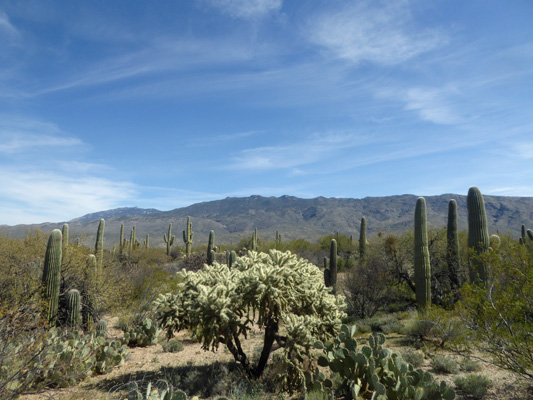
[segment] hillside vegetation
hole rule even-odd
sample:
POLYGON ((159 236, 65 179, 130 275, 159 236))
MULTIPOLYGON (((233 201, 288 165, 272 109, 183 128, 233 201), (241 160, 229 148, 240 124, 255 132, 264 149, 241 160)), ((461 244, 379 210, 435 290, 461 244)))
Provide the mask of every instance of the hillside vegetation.
POLYGON ((533 231, 519 224, 519 240, 506 233, 497 235, 491 230, 484 199, 477 188, 471 188, 464 207, 455 198, 447 202, 445 225, 437 228, 429 223, 430 207, 426 198, 413 199, 410 212, 411 229, 400 233, 372 232, 370 219, 358 217, 355 235, 332 233, 321 236, 315 241, 305 237, 289 239, 279 232, 266 236, 258 226, 233 244, 218 242, 218 232, 212 229, 208 239, 198 238, 194 216, 181 230, 167 219, 163 225, 165 247, 152 248, 152 238, 136 226, 120 231, 116 246, 105 245, 109 235, 107 219, 95 223, 94 242, 89 248, 73 238, 69 223, 49 232, 34 231, 23 238, 0 236, 0 398, 35 398, 37 392, 45 398, 62 398, 58 388, 72 388, 72 398, 116 398, 164 400, 197 398, 408 399, 526 399, 533 392, 533 231), (165 357, 169 364, 134 375, 120 372, 138 350, 157 346, 176 357, 165 357), (216 353, 215 363, 195 365, 179 356, 189 346, 197 346, 196 359, 203 351, 216 353), (494 367, 508 372, 504 379, 497 379, 494 367))

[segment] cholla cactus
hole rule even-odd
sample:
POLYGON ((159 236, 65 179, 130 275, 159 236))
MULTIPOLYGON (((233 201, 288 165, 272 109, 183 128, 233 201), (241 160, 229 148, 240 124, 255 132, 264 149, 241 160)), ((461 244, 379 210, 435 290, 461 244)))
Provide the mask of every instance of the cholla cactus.
MULTIPOLYGON (((308 355, 313 341, 318 339, 327 340, 337 333, 344 314, 345 303, 343 296, 333 296, 323 283, 320 269, 295 255, 272 250, 268 254, 249 251, 248 256, 237 258, 231 269, 225 264, 214 263, 197 272, 182 271, 178 273, 181 282, 176 292, 160 295, 155 303, 159 324, 171 338, 176 331, 187 329, 199 340, 204 350, 217 349, 221 343, 225 344, 234 357, 252 377, 259 377, 264 370, 275 342, 285 348, 284 355, 308 355), (253 326, 261 327, 265 334, 261 355, 257 364, 253 365, 241 347, 241 341, 253 326), (280 326, 285 326, 288 333, 285 339, 280 335, 280 326)), ((300 365, 299 372, 304 373, 300 365)))

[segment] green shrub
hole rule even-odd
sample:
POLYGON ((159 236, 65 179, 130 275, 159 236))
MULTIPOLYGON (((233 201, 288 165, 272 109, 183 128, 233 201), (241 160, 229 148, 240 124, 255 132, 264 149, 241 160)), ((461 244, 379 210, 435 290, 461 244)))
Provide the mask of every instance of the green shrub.
POLYGON ((439 355, 434 358, 431 362, 431 366, 434 371, 438 373, 449 374, 457 374, 459 371, 459 367, 456 361, 448 357, 443 356, 439 355))
POLYGON ((454 381, 456 388, 474 399, 478 400, 483 398, 487 393, 489 388, 492 384, 490 379, 482 375, 478 374, 470 374, 463 377, 457 377, 454 381))
POLYGON ((482 367, 480 363, 468 358, 466 358, 460 363, 460 367, 462 371, 471 372, 478 372, 482 370, 482 367))
POLYGON ((424 354, 420 351, 412 349, 407 349, 409 350, 404 351, 401 353, 402 357, 407 363, 411 364, 414 368, 418 368, 419 367, 423 364, 424 360, 424 354))
POLYGON ((182 351, 184 348, 183 344, 177 340, 169 340, 171 341, 163 342, 161 343, 164 352, 168 352, 173 353, 182 351))

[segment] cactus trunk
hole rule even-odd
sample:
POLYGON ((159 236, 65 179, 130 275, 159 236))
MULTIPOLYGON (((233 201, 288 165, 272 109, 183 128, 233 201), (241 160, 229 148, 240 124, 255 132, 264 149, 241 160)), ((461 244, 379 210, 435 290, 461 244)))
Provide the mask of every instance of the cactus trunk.
POLYGON ((187 219, 186 230, 183 231, 183 240, 186 246, 186 256, 190 256, 192 252, 193 233, 192 228, 192 224, 189 216, 187 219))
POLYGON ((102 270, 101 269, 103 265, 104 233, 105 224, 105 220, 101 219, 98 227, 96 240, 95 247, 95 254, 97 259, 97 263, 98 269, 102 270))
POLYGON ((360 225, 359 249, 360 264, 365 264, 367 255, 366 246, 367 239, 366 238, 366 218, 362 217, 360 225))
POLYGON ((215 259, 215 250, 214 252, 215 246, 215 232, 211 229, 209 236, 207 250, 207 261, 208 265, 213 265, 213 263, 215 259))
POLYGON ((485 208, 483 196, 477 187, 470 187, 467 198, 468 218, 468 244, 469 248, 473 248, 476 256, 470 260, 469 266, 470 268, 470 280, 472 283, 481 282, 485 287, 488 283, 489 273, 489 268, 487 262, 481 259, 482 255, 488 252, 489 244, 489 235, 485 208))
POLYGON ((67 300, 68 306, 67 310, 68 314, 67 321, 69 328, 73 329, 77 329, 79 324, 80 297, 80 292, 75 289, 70 289, 67 295, 67 300))
POLYGON ((460 260, 459 245, 458 232, 457 209, 457 203, 453 198, 449 203, 447 227, 447 264, 450 282, 453 289, 461 286, 460 277, 460 260))
POLYGON ((335 295, 336 294, 337 284, 337 242, 334 238, 331 241, 330 249, 329 272, 329 277, 330 285, 333 289, 332 293, 335 295))
POLYGON ((164 240, 167 246, 167 252, 166 250, 167 256, 169 256, 171 255, 171 246, 172 246, 174 242, 175 236, 172 236, 172 225, 170 222, 168 232, 168 237, 165 233, 164 236, 164 240))
POLYGON ((43 317, 48 321, 49 326, 55 326, 57 321, 57 317, 60 286, 60 270, 62 258, 62 234, 60 230, 54 229, 51 233, 48 242, 45 257, 42 280, 43 317))
POLYGON ((424 198, 420 196, 417 200, 415 211, 414 228, 414 262, 415 284, 415 288, 418 311, 424 311, 427 307, 431 305, 431 271, 428 244, 427 231, 427 224, 426 203, 424 198))

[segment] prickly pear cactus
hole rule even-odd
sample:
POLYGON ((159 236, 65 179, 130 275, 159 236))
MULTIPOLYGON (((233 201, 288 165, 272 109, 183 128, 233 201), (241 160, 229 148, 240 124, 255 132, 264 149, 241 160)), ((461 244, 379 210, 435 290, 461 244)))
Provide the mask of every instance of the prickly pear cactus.
POLYGON ((333 381, 317 368, 313 375, 309 372, 304 372, 307 388, 318 391, 336 389, 336 394, 344 394, 347 399, 369 398, 383 400, 393 399, 395 400, 422 399, 431 392, 431 399, 454 400, 455 392, 443 382, 439 385, 434 380, 431 374, 414 368, 403 360, 401 356, 383 347, 385 336, 380 333, 369 336, 368 345, 360 346, 354 338, 355 326, 342 325, 340 334, 332 341, 325 344, 320 341, 315 342, 314 348, 324 351, 317 361, 319 366, 329 368, 331 372, 338 373, 342 380, 340 387, 334 388, 333 381))
POLYGON ((158 337, 162 330, 151 319, 147 318, 139 326, 129 329, 128 328, 124 329, 124 333, 123 342, 130 347, 145 347, 153 345, 158 342, 158 337))

